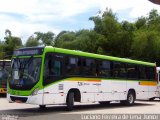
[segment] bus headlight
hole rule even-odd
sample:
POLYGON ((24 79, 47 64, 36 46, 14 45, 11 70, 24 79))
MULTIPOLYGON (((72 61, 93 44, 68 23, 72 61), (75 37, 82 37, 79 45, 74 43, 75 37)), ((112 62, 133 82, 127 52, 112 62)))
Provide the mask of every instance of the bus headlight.
POLYGON ((33 91, 31 95, 33 95, 31 96, 37 95, 38 91, 39 91, 39 87, 37 88, 33 91))

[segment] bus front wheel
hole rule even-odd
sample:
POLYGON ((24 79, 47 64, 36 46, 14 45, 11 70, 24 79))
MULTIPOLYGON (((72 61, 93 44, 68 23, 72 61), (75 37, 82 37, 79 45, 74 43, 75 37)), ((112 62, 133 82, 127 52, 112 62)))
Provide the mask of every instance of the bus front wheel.
POLYGON ((45 109, 46 107, 46 105, 39 105, 40 110, 41 109, 45 109))
POLYGON ((152 101, 156 98, 150 98, 149 101, 152 101))
POLYGON ((121 101, 121 103, 127 105, 128 106, 132 106, 134 104, 135 100, 135 93, 133 91, 129 91, 127 96, 127 100, 121 101))
POLYGON ((74 92, 69 92, 67 96, 66 105, 68 106, 66 107, 67 111, 72 111, 74 106, 74 92))

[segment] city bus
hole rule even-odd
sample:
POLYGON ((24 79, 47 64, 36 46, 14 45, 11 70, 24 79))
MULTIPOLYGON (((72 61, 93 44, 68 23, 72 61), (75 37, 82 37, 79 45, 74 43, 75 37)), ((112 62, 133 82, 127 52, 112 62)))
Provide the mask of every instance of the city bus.
POLYGON ((158 80, 157 89, 157 95, 155 97, 148 99, 151 101, 155 99, 155 98, 159 98, 160 100, 160 67, 155 68, 157 69, 157 76, 158 80))
POLYGON ((48 105, 66 105, 66 110, 72 110, 75 102, 86 103, 94 103, 107 104, 113 101, 119 101, 123 104, 130 106, 134 104, 135 100, 147 100, 151 98, 155 97, 156 93, 157 80, 156 75, 156 64, 152 63, 134 60, 109 56, 101 55, 90 53, 74 50, 70 50, 48 46, 43 47, 39 47, 23 48, 15 50, 12 57, 11 64, 11 74, 8 81, 7 92, 7 97, 8 101, 12 102, 32 104, 39 105, 40 108, 44 108, 48 105))
POLYGON ((10 68, 10 64, 11 60, 0 60, 0 94, 6 94, 7 92, 7 81, 9 74, 10 68))

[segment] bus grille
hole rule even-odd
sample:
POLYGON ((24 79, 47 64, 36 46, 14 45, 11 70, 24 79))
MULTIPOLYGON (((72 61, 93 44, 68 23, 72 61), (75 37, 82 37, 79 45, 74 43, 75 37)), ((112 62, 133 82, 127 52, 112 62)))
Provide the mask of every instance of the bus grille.
POLYGON ((10 96, 11 100, 17 102, 15 101, 20 101, 24 103, 26 102, 28 98, 26 97, 22 97, 10 96))

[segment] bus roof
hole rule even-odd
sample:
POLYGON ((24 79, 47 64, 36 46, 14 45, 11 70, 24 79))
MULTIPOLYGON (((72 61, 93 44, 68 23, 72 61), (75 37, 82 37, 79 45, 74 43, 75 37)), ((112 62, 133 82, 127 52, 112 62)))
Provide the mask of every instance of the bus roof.
POLYGON ((44 51, 49 52, 63 53, 65 54, 76 55, 80 56, 89 57, 101 59, 110 60, 120 62, 130 63, 137 64, 145 65, 150 66, 156 66, 156 64, 154 63, 147 62, 135 60, 128 59, 126 58, 122 58, 110 56, 102 55, 91 53, 83 52, 81 51, 71 50, 59 48, 54 47, 50 46, 46 46, 44 50, 44 51))

